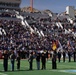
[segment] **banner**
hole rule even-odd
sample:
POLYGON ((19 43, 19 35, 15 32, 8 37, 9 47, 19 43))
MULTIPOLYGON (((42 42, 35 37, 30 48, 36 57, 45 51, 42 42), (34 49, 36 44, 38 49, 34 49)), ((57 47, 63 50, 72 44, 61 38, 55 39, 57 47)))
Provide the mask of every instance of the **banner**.
POLYGON ((57 48, 56 42, 53 42, 52 45, 52 49, 54 50, 58 49, 57 48))

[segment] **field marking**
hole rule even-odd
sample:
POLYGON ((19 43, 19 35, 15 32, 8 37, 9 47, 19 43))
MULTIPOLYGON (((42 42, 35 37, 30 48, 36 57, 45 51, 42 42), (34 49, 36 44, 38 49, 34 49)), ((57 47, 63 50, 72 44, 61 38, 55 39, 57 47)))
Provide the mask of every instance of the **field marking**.
POLYGON ((2 73, 0 73, 0 75, 6 75, 8 74, 2 73))
POLYGON ((51 71, 62 72, 71 74, 75 74, 76 75, 76 72, 69 72, 66 70, 49 70, 51 71))

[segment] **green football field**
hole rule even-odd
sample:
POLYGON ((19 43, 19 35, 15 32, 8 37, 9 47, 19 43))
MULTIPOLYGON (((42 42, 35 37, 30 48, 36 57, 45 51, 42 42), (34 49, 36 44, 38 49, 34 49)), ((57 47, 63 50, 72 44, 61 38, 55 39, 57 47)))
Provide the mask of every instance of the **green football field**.
POLYGON ((3 72, 3 63, 1 59, 0 61, 0 75, 76 75, 76 62, 73 62, 73 61, 69 63, 67 59, 65 63, 62 62, 62 60, 59 64, 57 61, 57 69, 56 70, 52 70, 52 67, 51 60, 48 60, 46 63, 46 70, 37 70, 36 66, 36 62, 34 59, 33 64, 33 70, 31 71, 29 71, 29 65, 28 60, 21 60, 21 70, 19 71, 16 70, 16 61, 15 64, 15 70, 13 73, 11 70, 11 66, 10 59, 8 63, 9 65, 8 70, 10 71, 6 72, 3 72))

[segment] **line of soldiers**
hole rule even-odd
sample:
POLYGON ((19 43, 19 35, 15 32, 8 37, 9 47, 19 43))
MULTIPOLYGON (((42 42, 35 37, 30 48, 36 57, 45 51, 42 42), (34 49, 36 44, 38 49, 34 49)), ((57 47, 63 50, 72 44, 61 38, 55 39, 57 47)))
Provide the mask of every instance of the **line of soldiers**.
MULTIPOLYGON (((3 63, 4 71, 8 71, 8 59, 10 59, 11 63, 11 70, 14 71, 15 58, 17 62, 17 70, 20 70, 20 58, 21 60, 20 55, 21 54, 17 53, 17 58, 16 56, 14 52, 15 51, 11 51, 11 54, 9 54, 7 50, 4 50, 4 52, 2 56, 3 60, 3 63)), ((42 69, 46 69, 46 54, 44 53, 38 53, 34 55, 33 52, 31 52, 28 59, 29 63, 29 70, 32 70, 33 68, 33 60, 35 57, 37 64, 37 69, 40 70, 40 61, 41 59, 42 67, 41 69, 44 70, 42 69)))
MULTIPOLYGON (((47 57, 48 53, 46 52, 47 53, 44 52, 42 53, 37 53, 35 57, 36 59, 37 66, 37 70, 40 70, 40 61, 41 59, 41 63, 42 65, 41 70, 46 69, 46 57, 48 61, 48 55, 47 57)), ((52 69, 57 69, 57 66, 56 63, 57 65, 56 60, 56 51, 55 51, 52 56, 52 69)), ((29 66, 29 70, 32 70, 33 68, 33 60, 34 58, 33 53, 31 53, 29 59, 28 59, 30 67, 29 66)))
POLYGON ((71 62, 71 57, 73 57, 75 63, 76 61, 76 50, 72 51, 73 50, 68 50, 67 52, 65 51, 61 52, 60 49, 57 54, 59 63, 61 60, 61 56, 63 56, 63 62, 65 62, 66 54, 68 55, 69 62, 71 62))
MULTIPOLYGON (((13 72, 14 70, 14 68, 15 58, 17 62, 17 70, 20 70, 20 60, 21 58, 19 53, 18 52, 16 56, 14 52, 15 51, 11 51, 10 55, 7 50, 5 50, 2 56, 3 58, 3 63, 4 71, 7 71, 8 69, 8 59, 12 60, 11 61, 11 68, 13 72)), ((42 71, 44 69, 46 69, 46 57, 48 60, 48 52, 44 53, 45 52, 41 53, 35 53, 34 55, 32 51, 29 55, 28 62, 29 60, 29 70, 32 70, 33 68, 33 59, 36 59, 37 67, 38 71, 39 69, 40 71, 40 60, 42 64, 42 69, 41 67, 42 71)), ((65 62, 66 52, 65 51, 61 52, 60 49, 58 52, 54 51, 52 55, 52 69, 56 69, 57 67, 56 62, 57 56, 58 58, 58 62, 62 61, 61 60, 61 55, 63 55, 63 62, 65 62)), ((68 53, 69 63, 71 61, 71 57, 72 55, 73 53, 74 60, 75 63, 76 61, 76 51, 72 51, 74 52, 72 53, 73 52, 69 50, 68 53)))
POLYGON ((40 60, 41 58, 42 68, 41 67, 42 71, 44 69, 46 69, 46 56, 43 52, 42 54, 39 53, 38 52, 34 58, 33 53, 31 53, 28 60, 29 62, 29 66, 30 64, 29 70, 32 70, 33 68, 33 59, 36 58, 37 68, 39 70, 40 70, 40 60))
POLYGON ((4 50, 4 52, 2 56, 3 60, 3 63, 4 71, 7 71, 8 69, 8 59, 12 60, 11 61, 11 68, 13 72, 14 70, 15 58, 17 62, 17 69, 20 70, 20 56, 21 55, 17 54, 17 58, 13 50, 10 55, 7 50, 4 50))

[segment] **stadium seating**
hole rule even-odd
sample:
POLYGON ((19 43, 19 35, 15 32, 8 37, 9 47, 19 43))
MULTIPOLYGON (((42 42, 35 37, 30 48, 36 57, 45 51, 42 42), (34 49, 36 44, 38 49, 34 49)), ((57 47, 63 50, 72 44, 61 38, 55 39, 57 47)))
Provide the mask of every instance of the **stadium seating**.
POLYGON ((58 16, 53 19, 47 14, 43 12, 35 13, 20 12, 16 13, 16 11, 12 12, 10 11, 6 12, 8 11, 3 12, 3 11, 1 12, 0 10, 0 43, 1 41, 0 46, 0 50, 5 50, 3 49, 10 50, 23 50, 21 49, 28 50, 52 50, 52 44, 53 40, 56 41, 58 41, 59 46, 56 48, 60 48, 58 47, 63 46, 61 47, 63 50, 67 50, 68 46, 67 45, 68 40, 70 43, 71 49, 76 49, 76 35, 75 37, 76 31, 76 25, 72 24, 68 19, 69 18, 65 16, 67 15, 62 16, 58 16), (1 29, 3 29, 3 34, 1 30, 1 29), (10 19, 7 18, 9 17, 10 19))

